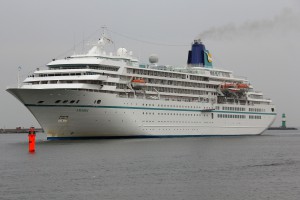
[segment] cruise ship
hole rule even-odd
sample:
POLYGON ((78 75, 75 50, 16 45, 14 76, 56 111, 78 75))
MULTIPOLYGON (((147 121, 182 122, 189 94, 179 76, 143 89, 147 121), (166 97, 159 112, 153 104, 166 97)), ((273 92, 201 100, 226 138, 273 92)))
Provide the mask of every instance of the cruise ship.
POLYGON ((264 97, 262 92, 255 91, 253 87, 246 78, 234 76, 231 71, 215 68, 212 64, 212 56, 200 39, 194 41, 187 56, 187 64, 181 67, 158 64, 158 56, 152 55, 149 59, 149 64, 140 63, 134 56, 132 52, 124 48, 117 49, 115 53, 107 53, 105 48, 113 42, 103 33, 97 43, 86 53, 79 55, 75 55, 61 59, 54 59, 43 69, 37 69, 24 80, 21 86, 14 88, 8 88, 7 91, 16 97, 33 115, 47 134, 47 139, 113 138, 191 137, 206 136, 260 135, 274 122, 276 115, 276 110, 271 100, 264 97))

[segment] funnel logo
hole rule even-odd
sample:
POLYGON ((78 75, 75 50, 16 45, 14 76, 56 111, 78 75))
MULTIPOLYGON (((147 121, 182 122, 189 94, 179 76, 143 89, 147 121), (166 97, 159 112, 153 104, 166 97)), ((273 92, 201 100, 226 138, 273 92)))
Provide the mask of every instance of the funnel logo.
POLYGON ((207 61, 210 63, 212 63, 213 59, 212 60, 212 55, 207 51, 205 51, 205 53, 207 57, 207 61))

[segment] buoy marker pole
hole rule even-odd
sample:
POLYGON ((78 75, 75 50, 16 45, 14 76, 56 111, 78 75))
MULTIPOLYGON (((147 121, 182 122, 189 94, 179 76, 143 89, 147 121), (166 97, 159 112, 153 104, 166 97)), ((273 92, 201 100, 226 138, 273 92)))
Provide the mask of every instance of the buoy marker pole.
POLYGON ((34 153, 35 151, 35 131, 34 127, 32 127, 29 129, 28 138, 28 143, 29 141, 28 145, 29 145, 28 147, 29 153, 34 153))

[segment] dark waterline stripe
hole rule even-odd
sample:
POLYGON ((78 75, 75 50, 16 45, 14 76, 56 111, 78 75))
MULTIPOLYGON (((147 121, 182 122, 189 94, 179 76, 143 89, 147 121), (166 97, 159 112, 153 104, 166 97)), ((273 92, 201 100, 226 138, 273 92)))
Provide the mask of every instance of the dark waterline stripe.
POLYGON ((81 140, 100 139, 138 139, 157 138, 181 138, 206 137, 232 137, 245 136, 249 136, 262 135, 260 134, 247 134, 243 135, 147 135, 129 136, 93 136, 83 137, 85 136, 79 137, 47 137, 47 140, 81 140))

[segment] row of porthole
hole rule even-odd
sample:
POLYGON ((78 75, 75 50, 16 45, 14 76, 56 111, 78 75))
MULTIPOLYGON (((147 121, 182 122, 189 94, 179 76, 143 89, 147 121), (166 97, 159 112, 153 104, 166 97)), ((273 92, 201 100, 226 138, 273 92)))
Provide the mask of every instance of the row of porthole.
MULTIPOLYGON (((77 100, 72 100, 69 102, 69 100, 62 100, 64 101, 60 100, 56 100, 55 103, 57 104, 61 102, 65 104, 65 103, 69 103, 68 102, 72 104, 74 103, 78 104, 80 100, 75 101, 77 100)), ((38 101, 38 104, 40 104, 44 103, 44 101, 38 101)))
MULTIPOLYGON (((67 103, 74 104, 75 103, 77 104, 81 101, 79 100, 69 100, 71 101, 67 100, 56 100, 55 102, 56 104, 61 103, 66 104, 67 103)), ((101 102, 101 100, 96 100, 95 99, 94 104, 100 104, 101 102)), ((44 101, 38 101, 38 104, 40 104, 44 103, 44 101)))
MULTIPOLYGON (((67 100, 62 100, 64 101, 60 100, 56 100, 55 102, 56 104, 61 103, 65 103, 63 104, 68 103, 72 104, 75 103, 77 104, 81 101, 79 100, 75 101, 77 100, 69 100, 71 101, 67 100)), ((95 100, 94 103, 95 105, 96 103, 99 104, 101 103, 101 100, 95 100)), ((37 103, 42 103, 45 101, 40 101, 37 103)))
MULTIPOLYGON (((203 123, 201 122, 193 121, 195 122, 191 121, 156 121, 159 123, 178 123, 176 124, 181 123, 187 124, 187 123, 191 124, 198 123, 198 124, 203 123)), ((142 121, 142 123, 156 123, 153 121, 142 121)), ((214 122, 202 122, 204 123, 212 123, 214 122)))
POLYGON ((94 104, 100 104, 101 102, 101 100, 96 100, 95 99, 94 104))
POLYGON ((251 116, 250 114, 249 119, 262 119, 262 117, 260 116, 255 116, 257 115, 253 116, 251 116))
MULTIPOLYGON (((174 113, 156 113, 159 115, 167 115, 182 116, 204 116, 208 117, 208 114, 188 114, 174 113)), ((153 113, 149 112, 148 112, 143 112, 143 115, 155 115, 154 111, 153 113)))
MULTIPOLYGON (((167 107, 182 108, 199 108, 199 109, 202 107, 198 106, 188 106, 174 105, 170 105, 158 104, 157 107, 167 107)), ((154 107, 156 105, 154 104, 142 104, 142 106, 150 106, 154 107)), ((124 103, 124 105, 133 105, 133 103, 124 103)), ((135 103, 136 106, 139 104, 135 103)))
MULTIPOLYGON (((196 108, 200 109, 202 107, 198 106, 188 106, 174 105, 170 105, 158 104, 157 107, 166 107, 181 108, 196 108)), ((153 106, 154 108, 155 104, 142 104, 142 106, 153 106)))
POLYGON ((172 115, 176 116, 174 115, 179 116, 203 116, 208 117, 208 114, 184 114, 178 113, 180 114, 176 113, 158 113, 158 115, 172 115))
POLYGON ((71 101, 67 100, 62 100, 64 101, 60 100, 56 100, 55 102, 56 104, 61 103, 65 103, 63 104, 67 103, 74 104, 74 103, 78 104, 80 100, 69 100, 71 101))
POLYGON ((249 111, 252 112, 265 112, 265 109, 259 108, 249 108, 249 111))
MULTIPOLYGON (((203 124, 201 123, 208 124, 212 124, 215 122, 209 121, 200 122, 198 121, 156 121, 158 122, 152 121, 142 121, 142 123, 172 123, 181 124, 179 123, 188 124, 203 124)), ((122 122, 124 122, 123 119, 122 122)), ((110 121, 112 120, 107 120, 110 121)), ((136 123, 136 120, 135 121, 136 123)))
POLYGON ((242 119, 246 119, 246 115, 238 115, 224 114, 218 114, 218 116, 217 114, 218 118, 233 118, 242 119))
POLYGON ((245 108, 239 107, 226 107, 224 106, 222 107, 224 111, 225 110, 236 111, 245 111, 245 108))

